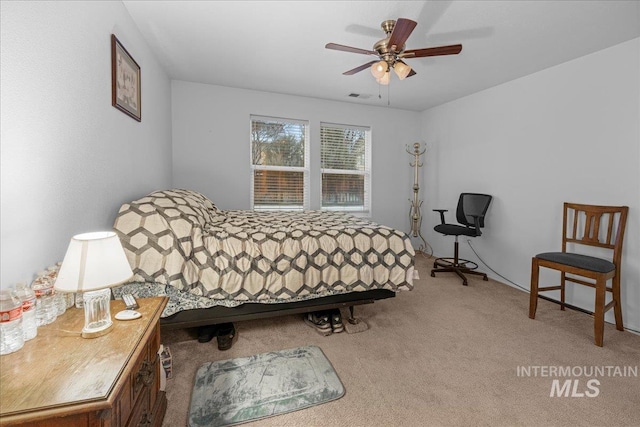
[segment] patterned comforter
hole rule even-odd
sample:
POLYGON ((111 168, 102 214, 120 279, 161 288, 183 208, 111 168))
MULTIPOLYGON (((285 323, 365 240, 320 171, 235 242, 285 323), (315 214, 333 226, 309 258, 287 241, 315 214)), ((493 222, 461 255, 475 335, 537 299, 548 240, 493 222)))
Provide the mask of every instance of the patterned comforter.
POLYGON ((250 302, 289 302, 303 298, 337 293, 383 289, 395 291, 413 289, 414 250, 406 233, 362 219, 343 214, 323 211, 289 212, 263 212, 219 209, 203 195, 190 190, 168 190, 155 192, 141 199, 123 205, 118 213, 114 227, 120 238, 134 272, 133 281, 165 285, 190 295, 219 301, 250 302))

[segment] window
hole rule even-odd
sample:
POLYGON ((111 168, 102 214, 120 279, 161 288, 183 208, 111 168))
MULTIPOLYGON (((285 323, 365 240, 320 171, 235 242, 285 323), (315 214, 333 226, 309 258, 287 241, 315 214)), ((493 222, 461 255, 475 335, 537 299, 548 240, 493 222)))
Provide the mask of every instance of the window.
POLYGON ((308 123, 294 120, 252 116, 251 121, 252 209, 257 210, 298 210, 309 209, 309 174, 308 123))
POLYGON ((370 185, 371 153, 370 132, 369 128, 321 123, 320 135, 321 139, 322 210, 335 210, 359 212, 370 212, 370 185))

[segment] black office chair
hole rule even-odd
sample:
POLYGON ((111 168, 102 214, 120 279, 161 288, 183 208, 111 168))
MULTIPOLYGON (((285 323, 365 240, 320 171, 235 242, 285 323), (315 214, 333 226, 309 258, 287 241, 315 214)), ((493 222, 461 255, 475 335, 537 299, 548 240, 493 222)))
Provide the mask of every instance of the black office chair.
POLYGON ((431 271, 431 276, 435 278, 435 273, 446 272, 454 272, 463 280, 463 285, 467 286, 468 284, 465 274, 469 274, 483 276, 483 280, 488 280, 487 274, 481 272, 475 271, 478 267, 476 263, 463 259, 459 259, 459 247, 458 236, 464 235, 465 236, 476 237, 482 235, 481 230, 484 226, 484 218, 492 199, 490 195, 474 193, 462 193, 459 198, 456 213, 456 219, 461 225, 445 223, 445 217, 444 213, 448 210, 440 209, 433 210, 440 213, 441 224, 434 227, 434 230, 444 235, 451 235, 455 236, 454 252, 454 258, 437 258, 434 262, 434 267, 431 271))

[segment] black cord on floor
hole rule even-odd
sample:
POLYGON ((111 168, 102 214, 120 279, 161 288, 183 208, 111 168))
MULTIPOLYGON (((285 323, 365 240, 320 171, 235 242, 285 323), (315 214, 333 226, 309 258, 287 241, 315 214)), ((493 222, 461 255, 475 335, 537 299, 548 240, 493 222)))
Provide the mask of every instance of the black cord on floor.
MULTIPOLYGON (((467 239, 467 243, 480 262, 484 265, 491 271, 497 275, 511 284, 521 289, 530 294, 530 289, 524 287, 516 283, 499 273, 487 264, 479 255, 473 247, 470 239, 467 239)), ((565 306, 569 307, 569 308, 593 315, 593 313, 587 310, 574 306, 565 303, 565 306)), ((544 299, 553 302, 560 303, 559 301, 540 295, 539 296, 544 299)), ((640 331, 631 328, 625 327, 625 330, 640 334, 640 331)))
POLYGON ((487 264, 479 255, 473 247, 470 239, 467 239, 467 242, 473 252, 480 261, 491 271, 503 279, 515 286, 527 292, 528 293, 530 293, 530 290, 516 283, 499 273, 487 264))

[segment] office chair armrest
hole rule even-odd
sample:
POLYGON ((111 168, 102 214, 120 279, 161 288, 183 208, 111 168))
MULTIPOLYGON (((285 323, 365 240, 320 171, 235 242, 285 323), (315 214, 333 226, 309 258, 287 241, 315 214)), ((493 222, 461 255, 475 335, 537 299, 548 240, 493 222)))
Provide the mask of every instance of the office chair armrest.
POLYGON ((480 218, 482 218, 485 216, 477 215, 468 215, 474 218, 474 222, 476 234, 476 236, 481 236, 482 234, 480 224, 480 218))
POLYGON ((441 221, 441 224, 445 224, 445 219, 444 212, 448 212, 448 210, 444 209, 433 209, 434 212, 439 212, 441 221))

